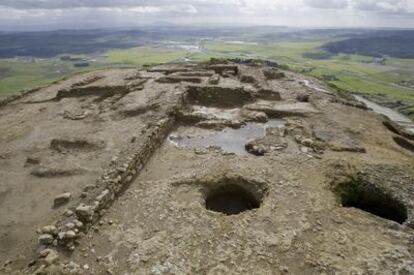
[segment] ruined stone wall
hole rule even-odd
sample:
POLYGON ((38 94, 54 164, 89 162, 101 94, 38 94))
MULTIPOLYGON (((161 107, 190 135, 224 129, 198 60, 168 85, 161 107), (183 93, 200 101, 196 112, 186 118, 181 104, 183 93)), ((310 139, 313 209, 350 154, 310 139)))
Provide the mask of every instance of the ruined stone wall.
POLYGON ((40 90, 45 87, 37 87, 32 89, 26 90, 24 90, 14 95, 6 96, 7 97, 0 98, 0 108, 7 105, 8 104, 23 98, 26 96, 36 92, 40 90))
MULTIPOLYGON (((323 205, 328 213, 347 207, 360 208, 368 213, 381 209, 375 215, 412 227, 411 198, 398 195, 413 193, 409 187, 412 178, 406 178, 404 173, 397 175, 393 166, 388 170, 375 164, 369 173, 378 175, 378 180, 369 178, 356 181, 352 178, 360 169, 355 168, 349 173, 338 165, 326 167, 336 157, 352 162, 372 152, 383 159, 382 150, 401 157, 392 141, 377 137, 385 128, 379 118, 363 113, 364 106, 341 100, 334 95, 309 90, 298 81, 291 81, 290 74, 273 69, 241 65, 212 63, 193 68, 166 66, 119 77, 120 83, 113 82, 113 77, 102 79, 102 83, 90 83, 98 78, 91 78, 57 90, 57 97, 50 103, 66 105, 71 102, 70 98, 88 96, 93 100, 110 97, 102 106, 113 111, 86 118, 86 122, 106 121, 117 122, 103 128, 123 136, 118 148, 109 147, 108 154, 121 151, 116 155, 108 155, 98 168, 106 168, 86 181, 80 178, 82 192, 66 211, 49 225, 38 230, 38 258, 31 270, 43 271, 58 264, 60 256, 69 255, 71 260, 80 262, 78 257, 91 247, 98 248, 92 238, 102 237, 104 246, 115 230, 126 230, 125 225, 131 220, 153 224, 166 230, 168 236, 172 236, 171 247, 180 247, 180 251, 190 251, 200 243, 197 234, 184 232, 192 243, 191 247, 185 245, 180 236, 175 236, 168 230, 176 230, 175 225, 157 219, 163 211, 170 211, 171 220, 187 226, 179 206, 171 211, 165 200, 177 194, 176 201, 181 202, 181 191, 187 195, 187 187, 193 188, 200 203, 194 207, 232 216, 246 210, 261 209, 265 222, 271 217, 278 224, 289 226, 279 228, 281 241, 299 224, 292 220, 301 216, 292 214, 291 209, 309 215, 309 222, 317 221, 318 226, 322 226, 318 216, 323 205), (203 133, 211 129, 219 131, 230 128, 239 129, 249 122, 260 122, 264 130, 262 137, 242 142, 242 151, 258 158, 240 157, 214 144, 206 148, 180 149, 179 158, 175 147, 161 146, 165 139, 176 143, 193 131, 203 133), (139 192, 143 197, 130 199, 131 189, 167 184, 178 188, 170 193, 154 190, 152 198, 145 192, 139 192), (120 213, 131 211, 144 212, 152 214, 154 223, 142 216, 128 217, 119 222, 120 213), (243 201, 241 208, 222 207, 230 195, 243 201), (187 180, 172 178, 181 171, 192 171, 187 180), (299 175, 304 184, 287 184, 292 175, 299 175), (336 180, 326 186, 320 185, 325 175, 336 180), (343 170, 344 181, 338 181, 335 173, 343 170), (159 213, 152 203, 159 201, 162 206, 159 213), (364 132, 353 127, 359 123, 366 128, 364 132), (209 163, 211 171, 200 165, 205 160, 209 163), (109 222, 112 229, 105 228, 106 218, 113 218, 109 222), (397 213, 397 218, 391 219, 386 212, 397 213), (363 208, 359 205, 368 201, 369 207, 363 208), (210 175, 204 178, 201 170, 207 171, 210 175), (155 182, 147 172, 156 174, 155 182), (165 177, 168 181, 159 181, 158 176, 165 177), (145 173, 141 173, 142 178, 136 178, 145 167, 145 173), (277 212, 267 208, 278 206, 277 212), (396 175, 392 181, 388 180, 389 175, 396 175), (123 208, 114 214, 113 208, 123 208), (114 203, 121 195, 122 202, 114 203), (274 214, 285 210, 285 215, 274 214), (366 115, 365 120, 360 121, 361 115, 366 115), (158 148, 153 161, 149 161, 158 148), (140 88, 149 79, 147 86, 140 88), (234 164, 224 167, 234 160, 234 164), (398 205, 394 209, 388 205, 398 205), (276 197, 279 193, 286 196, 276 197)), ((91 146, 99 146, 98 142, 89 143, 82 139, 70 139, 52 139, 50 150, 64 153, 66 147, 82 147, 85 151, 91 146)), ((251 234, 256 228, 247 228, 234 238, 245 246, 251 238, 251 249, 258 247, 257 240, 261 233, 251 234)), ((193 232, 202 232, 207 222, 220 224, 220 220, 206 212, 196 217, 193 232)), ((211 246, 201 254, 203 263, 214 266, 217 254, 211 246)), ((266 239, 271 240, 268 259, 275 259, 275 236, 269 235, 266 239)), ((87 265, 102 265, 95 252, 87 265)), ((308 235, 310 230, 304 226, 302 240, 314 240, 308 235)), ((212 236, 221 242, 224 235, 218 229, 212 236)), ((401 134, 395 126, 384 123, 394 134, 401 134)), ((71 193, 65 193, 54 200, 69 200, 71 193)), ((260 253, 253 253, 249 258, 240 260, 253 262, 260 253)), ((176 252, 177 262, 183 260, 182 256, 176 252)), ((327 225, 337 228, 337 224, 326 221, 327 225)), ((324 237, 334 235, 329 230, 324 237)), ((192 206, 195 198, 189 197, 192 206)), ((137 240, 140 250, 142 240, 137 240)), ((80 102, 86 104, 83 97, 75 106, 80 102)), ((262 226, 253 220, 251 224, 262 226)), ((404 142, 402 147, 411 147, 404 142)), ((71 265, 65 262, 62 268, 71 265)), ((340 218, 343 211, 337 211, 340 218)))
MULTIPOLYGON (((53 224, 45 227, 41 230, 39 238, 39 250, 43 250, 48 247, 57 246, 62 249, 67 249, 71 251, 75 249, 75 242, 93 226, 99 219, 103 211, 111 205, 119 194, 123 192, 132 182, 137 174, 141 171, 157 148, 159 148, 176 123, 176 110, 181 109, 184 102, 185 95, 178 95, 171 107, 156 123, 147 125, 144 137, 137 140, 131 140, 132 144, 127 146, 121 154, 113 158, 109 167, 97 181, 93 190, 89 191, 89 198, 81 202, 76 208, 71 210, 53 224)), ((86 189, 90 188, 88 185, 86 189)))

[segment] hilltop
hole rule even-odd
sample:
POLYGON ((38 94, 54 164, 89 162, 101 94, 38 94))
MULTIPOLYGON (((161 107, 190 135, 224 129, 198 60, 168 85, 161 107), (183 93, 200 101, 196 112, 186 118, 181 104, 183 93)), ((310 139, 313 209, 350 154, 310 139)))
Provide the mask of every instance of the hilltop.
POLYGON ((101 70, 77 75, 51 85, 6 98, 0 102, 0 171, 2 180, 0 192, 0 259, 3 273, 72 274, 328 274, 350 272, 356 274, 379 273, 414 274, 414 165, 414 135, 409 129, 369 110, 366 105, 348 96, 342 96, 316 79, 279 68, 276 62, 213 59, 202 63, 167 64, 141 68, 101 70))

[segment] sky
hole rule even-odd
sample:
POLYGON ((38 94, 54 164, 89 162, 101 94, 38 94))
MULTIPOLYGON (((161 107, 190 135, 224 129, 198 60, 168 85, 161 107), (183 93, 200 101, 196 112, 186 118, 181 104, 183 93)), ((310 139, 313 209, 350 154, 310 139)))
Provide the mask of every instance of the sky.
POLYGON ((0 0, 0 29, 6 29, 12 27, 31 28, 40 27, 53 29, 58 28, 76 28, 119 27, 135 27, 160 24, 167 25, 218 26, 238 26, 269 25, 303 27, 391 27, 414 28, 414 0, 173 0, 30 0, 0 0))

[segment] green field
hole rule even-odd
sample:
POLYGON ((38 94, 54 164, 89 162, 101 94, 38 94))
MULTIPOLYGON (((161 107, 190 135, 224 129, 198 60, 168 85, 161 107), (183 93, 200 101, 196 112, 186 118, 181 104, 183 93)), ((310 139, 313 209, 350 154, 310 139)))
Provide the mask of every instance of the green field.
POLYGON ((104 61, 110 64, 122 64, 133 65, 154 64, 170 62, 174 61, 179 60, 187 56, 188 53, 184 50, 176 49, 168 49, 156 48, 142 47, 133 48, 122 50, 112 50, 108 52, 104 55, 104 61))
POLYGON ((0 96, 13 94, 24 89, 28 89, 49 84, 50 83, 54 82, 76 73, 84 71, 93 70, 103 66, 99 64, 83 68, 77 68, 73 66, 73 62, 64 62, 57 59, 42 59, 24 60, 6 59, 0 60, 0 96))
POLYGON ((201 41, 200 47, 201 51, 191 52, 180 48, 164 47, 139 47, 127 49, 111 50, 95 57, 89 68, 75 68, 72 62, 64 62, 57 58, 32 61, 12 60, 0 60, 0 95, 12 94, 19 90, 49 83, 83 70, 92 70, 98 68, 118 66, 141 66, 145 64, 153 64, 171 62, 180 62, 185 58, 189 58, 194 61, 200 61, 207 60, 213 57, 239 58, 255 58, 272 60, 287 65, 292 70, 316 77, 334 85, 341 89, 351 92, 364 93, 368 95, 384 95, 391 100, 402 100, 414 106, 414 90, 409 88, 397 85, 403 81, 414 80, 414 60, 391 58, 387 60, 385 65, 374 64, 371 57, 345 54, 330 55, 319 49, 328 40, 303 41, 289 42, 285 41, 279 42, 244 43, 240 42, 231 42, 215 40, 201 41))
MULTIPOLYGON (((58 57, 51 59, 35 59, 31 60, 13 59, 0 59, 0 96, 9 95, 25 89, 46 85, 53 82, 76 73, 109 67, 130 67, 141 66, 145 64, 153 64, 177 61, 187 56, 187 52, 183 50, 141 47, 122 50, 111 50, 97 57, 93 57, 94 61, 90 62, 90 66, 82 68, 76 68, 73 64, 77 62, 63 61, 58 57)), ((84 57, 82 56, 70 55, 73 57, 84 57)))
POLYGON ((34 62, 28 61, 6 60, 0 60, 0 95, 5 95, 13 93, 19 90, 29 88, 51 82, 58 79, 63 76, 71 73, 70 68, 62 65, 58 66, 54 66, 52 62, 47 60, 34 62))

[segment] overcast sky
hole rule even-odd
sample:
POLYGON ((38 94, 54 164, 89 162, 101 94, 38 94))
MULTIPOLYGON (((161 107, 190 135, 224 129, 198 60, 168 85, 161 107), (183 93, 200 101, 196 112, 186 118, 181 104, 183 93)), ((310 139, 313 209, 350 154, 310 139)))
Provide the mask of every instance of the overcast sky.
POLYGON ((219 25, 272 25, 318 27, 414 27, 414 0, 116 0, 0 0, 0 27, 21 25, 26 26, 47 25, 53 28, 63 27, 68 28, 88 28, 118 26, 137 26, 158 23, 165 23, 204 26, 219 25))

